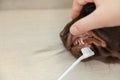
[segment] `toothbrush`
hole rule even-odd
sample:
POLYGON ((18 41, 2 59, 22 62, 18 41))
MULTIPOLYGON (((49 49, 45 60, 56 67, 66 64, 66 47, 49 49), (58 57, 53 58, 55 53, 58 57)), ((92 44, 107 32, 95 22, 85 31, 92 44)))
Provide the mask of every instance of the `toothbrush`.
POLYGON ((81 49, 81 51, 83 55, 76 60, 64 73, 58 78, 58 80, 62 80, 74 67, 84 59, 85 59, 94 55, 95 54, 89 47, 85 47, 81 49))

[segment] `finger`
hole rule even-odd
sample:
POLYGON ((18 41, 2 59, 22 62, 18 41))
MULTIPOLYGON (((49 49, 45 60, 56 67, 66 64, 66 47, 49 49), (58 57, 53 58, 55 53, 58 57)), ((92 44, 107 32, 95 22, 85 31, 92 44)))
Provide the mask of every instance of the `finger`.
POLYGON ((100 16, 102 15, 100 14, 105 14, 103 9, 101 8, 97 8, 94 12, 87 16, 81 19, 75 23, 71 26, 70 31, 73 35, 78 35, 82 33, 86 32, 93 29, 99 28, 105 25, 106 21, 104 20, 107 20, 103 18, 107 15, 100 16))
POLYGON ((75 19, 79 14, 80 16, 80 11, 82 10, 83 6, 89 2, 93 2, 93 0, 74 0, 73 3, 73 5, 71 15, 72 19, 75 19))

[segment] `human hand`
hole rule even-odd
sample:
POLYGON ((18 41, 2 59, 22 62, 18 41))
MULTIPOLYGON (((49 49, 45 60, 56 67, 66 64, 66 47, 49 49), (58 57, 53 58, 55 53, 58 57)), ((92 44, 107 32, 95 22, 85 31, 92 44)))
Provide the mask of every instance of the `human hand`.
POLYGON ((85 17, 79 20, 71 26, 70 31, 73 35, 77 35, 88 31, 94 29, 96 29, 104 27, 110 27, 120 25, 120 0, 74 0, 73 5, 72 12, 71 16, 72 14, 72 19, 75 19, 79 14, 80 16, 80 12, 85 4, 93 2, 93 4, 94 2, 96 6, 96 10, 92 12, 92 13, 85 17))

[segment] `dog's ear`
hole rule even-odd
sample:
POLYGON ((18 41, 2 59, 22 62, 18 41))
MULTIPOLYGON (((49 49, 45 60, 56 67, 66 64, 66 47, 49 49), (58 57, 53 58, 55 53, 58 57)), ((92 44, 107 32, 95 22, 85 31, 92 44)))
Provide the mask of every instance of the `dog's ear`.
MULTIPOLYGON (((95 56, 89 58, 84 61, 92 60, 93 59, 102 61, 108 63, 120 63, 120 26, 116 26, 116 27, 105 28, 93 30, 90 32, 94 32, 93 33, 104 41, 106 42, 106 47, 97 46, 93 44, 91 44, 92 46, 92 48, 95 52, 96 53, 95 56)), ((64 45, 73 55, 74 56, 78 58, 81 54, 79 48, 78 46, 78 48, 76 47, 74 48, 73 44, 72 39, 74 36, 70 34, 69 30, 72 24, 76 22, 78 20, 86 16, 95 10, 95 5, 92 3, 88 3, 90 4, 86 4, 83 8, 80 15, 75 19, 71 21, 71 22, 67 24, 60 34, 61 39, 64 45)))

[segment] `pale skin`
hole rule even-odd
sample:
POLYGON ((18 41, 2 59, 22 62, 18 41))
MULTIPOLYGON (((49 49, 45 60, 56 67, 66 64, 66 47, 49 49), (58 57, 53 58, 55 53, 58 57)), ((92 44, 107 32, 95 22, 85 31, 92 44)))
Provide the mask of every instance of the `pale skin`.
POLYGON ((72 19, 75 19, 80 13, 80 12, 85 4, 93 2, 91 3, 95 3, 96 7, 96 10, 87 16, 79 20, 71 26, 70 30, 71 34, 76 35, 78 35, 88 31, 91 30, 105 27, 120 26, 120 0, 74 0, 73 3, 73 5, 71 15, 72 19))

